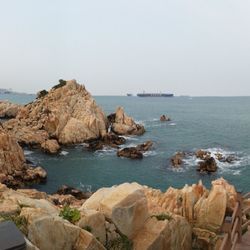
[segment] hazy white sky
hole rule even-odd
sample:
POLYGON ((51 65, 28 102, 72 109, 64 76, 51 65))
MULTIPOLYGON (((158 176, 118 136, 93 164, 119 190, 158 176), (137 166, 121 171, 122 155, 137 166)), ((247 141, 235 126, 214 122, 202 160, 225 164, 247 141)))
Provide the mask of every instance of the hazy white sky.
POLYGON ((11 88, 18 91, 35 92, 41 89, 48 89, 57 83, 58 79, 75 79, 84 84, 91 93, 97 95, 106 95, 125 94, 129 92, 135 93, 143 91, 172 92, 178 95, 182 94, 197 95, 250 95, 250 0, 104 0, 5 0, 0 0, 0 88, 11 88))

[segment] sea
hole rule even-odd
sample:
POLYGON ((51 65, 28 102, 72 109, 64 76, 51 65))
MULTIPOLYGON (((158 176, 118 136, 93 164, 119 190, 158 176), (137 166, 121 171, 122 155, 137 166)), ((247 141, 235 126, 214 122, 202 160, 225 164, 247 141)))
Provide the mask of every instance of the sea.
MULTIPOLYGON (((119 105, 124 107, 126 113, 145 126, 146 132, 143 136, 126 136, 127 143, 123 146, 134 146, 149 140, 153 141, 154 145, 152 149, 145 153, 142 160, 134 160, 116 157, 116 150, 108 148, 94 152, 88 152, 85 143, 63 148, 59 155, 53 156, 45 154, 38 150, 24 148, 26 158, 46 169, 48 176, 46 184, 34 185, 33 187, 49 193, 55 192, 61 185, 66 184, 87 191, 94 191, 102 187, 107 187, 126 182, 135 182, 165 191, 169 187, 181 188, 186 184, 193 184, 201 180, 208 189, 214 179, 223 177, 236 187, 239 192, 245 192, 250 191, 250 97, 187 97, 159 98, 149 97, 145 98, 121 96, 94 96, 96 102, 102 107, 106 114, 113 113, 119 105), (181 168, 173 168, 170 163, 171 158, 177 151, 194 152, 199 149, 209 150, 213 155, 219 152, 225 155, 234 155, 237 159, 231 164, 217 161, 218 169, 216 173, 208 174, 196 172, 197 160, 192 154, 186 158, 181 168), (172 121, 166 122, 160 122, 159 118, 163 114, 170 116, 172 121)), ((7 100, 23 104, 33 101, 36 95, 16 94, 0 94, 0 100, 7 100)))

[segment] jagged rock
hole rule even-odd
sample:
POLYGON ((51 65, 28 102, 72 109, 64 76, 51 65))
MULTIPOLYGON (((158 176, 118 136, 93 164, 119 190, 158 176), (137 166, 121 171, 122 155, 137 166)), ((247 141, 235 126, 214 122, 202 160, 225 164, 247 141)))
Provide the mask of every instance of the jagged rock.
POLYGON ((19 142, 31 146, 36 146, 41 147, 42 143, 49 139, 55 139, 61 144, 70 144, 83 142, 90 139, 102 137, 106 135, 107 127, 107 119, 101 108, 97 105, 92 97, 83 85, 78 84, 74 79, 70 81, 64 81, 50 90, 47 95, 37 99, 31 103, 26 105, 19 111, 16 118, 4 123, 4 126, 13 133, 19 142))
POLYGON ((48 91, 46 90, 42 90, 38 92, 37 95, 37 99, 41 98, 47 95, 48 93, 48 91))
POLYGON ((84 199, 88 199, 91 195, 91 193, 89 192, 84 192, 78 189, 65 185, 64 185, 58 189, 56 193, 60 195, 71 195, 75 197, 75 198, 79 200, 84 199))
POLYGON ((202 172, 208 172, 208 173, 212 172, 216 172, 218 167, 217 168, 217 164, 214 158, 212 157, 208 157, 210 158, 206 158, 204 161, 200 161, 198 164, 197 171, 202 172))
POLYGON ((106 189, 102 189, 98 191, 92 196, 83 204, 82 209, 86 209, 91 208, 101 212, 108 218, 110 218, 116 226, 122 233, 130 238, 142 227, 145 221, 148 217, 147 201, 143 191, 143 187, 136 183, 125 183, 115 187, 116 186, 106 189))
POLYGON ((22 186, 26 183, 41 182, 45 181, 47 176, 46 171, 40 167, 33 168, 26 163, 23 151, 21 147, 18 144, 15 139, 12 135, 8 133, 0 126, 0 163, 1 179, 0 177, 1 182, 11 187, 17 188, 22 186))
POLYGON ((191 250, 192 234, 191 226, 188 223, 183 217, 172 215, 171 220, 157 220, 156 218, 152 218, 148 219, 141 230, 137 234, 133 239, 133 250, 149 250, 153 249, 162 250, 191 250))
POLYGON ((173 167, 180 167, 178 166, 182 165, 183 161, 183 157, 185 156, 184 152, 178 152, 170 159, 172 160, 170 160, 173 167))
POLYGON ((0 101, 0 118, 15 118, 20 109, 21 109, 22 105, 11 103, 7 101, 0 101))
POLYGON ((60 145, 58 144, 57 140, 52 139, 50 140, 46 140, 41 144, 41 148, 44 152, 52 154, 54 154, 58 153, 60 149, 60 145))
POLYGON ((140 144, 135 147, 128 147, 121 149, 117 151, 117 156, 120 157, 124 157, 134 159, 142 159, 143 157, 143 153, 147 151, 152 147, 153 143, 152 141, 147 141, 146 143, 140 144))
POLYGON ((169 117, 165 115, 161 115, 160 120, 161 121, 171 121, 170 117, 169 117))
POLYGON ((118 107, 114 116, 114 114, 109 115, 108 117, 111 124, 111 128, 113 132, 119 135, 142 135, 145 131, 145 130, 143 126, 144 125, 136 124, 132 118, 128 116, 124 113, 124 109, 122 107, 118 107))
POLYGON ((88 147, 86 147, 90 150, 100 150, 104 148, 106 146, 108 146, 114 148, 118 148, 120 144, 121 145, 125 143, 126 143, 126 139, 122 137, 112 133, 107 133, 105 136, 99 139, 93 140, 89 142, 88 143, 88 147))
POLYGON ((117 152, 117 156, 120 157, 124 157, 134 159, 142 159, 143 157, 143 153, 140 151, 135 147, 130 147, 128 148, 124 148, 118 151, 117 152))

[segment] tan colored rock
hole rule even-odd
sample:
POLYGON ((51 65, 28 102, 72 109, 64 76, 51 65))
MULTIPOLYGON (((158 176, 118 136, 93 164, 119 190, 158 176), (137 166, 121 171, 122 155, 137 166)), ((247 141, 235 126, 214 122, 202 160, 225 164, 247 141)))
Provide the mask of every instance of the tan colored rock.
POLYGON ((43 216, 34 220, 29 226, 29 231, 28 236, 29 240, 41 250, 47 250, 49 249, 58 250, 65 249, 63 250, 82 249, 105 249, 95 238, 92 234, 84 230, 82 230, 78 227, 58 217, 47 216, 43 216))
POLYGON ((192 238, 192 231, 190 226, 186 220, 182 217, 173 215, 172 219, 168 220, 161 221, 154 218, 149 218, 142 228, 133 239, 133 249, 136 250, 155 250, 153 249, 162 250, 191 250, 192 238))
POLYGON ((104 188, 99 190, 95 193, 83 204, 82 209, 94 209, 99 211, 103 213, 107 218, 111 219, 118 229, 126 236, 131 237, 141 228, 145 221, 148 217, 148 212, 147 201, 143 191, 143 187, 136 183, 125 183, 120 185, 109 188, 104 188))
POLYGON ((59 152, 60 148, 60 146, 57 141, 58 140, 56 140, 50 139, 52 140, 47 140, 42 143, 41 146, 41 147, 43 151, 51 154, 55 154, 59 152))
POLYGON ((22 106, 22 105, 11 103, 8 101, 0 101, 0 118, 12 118, 16 117, 17 114, 22 106))
MULTIPOLYGON (((101 108, 97 105, 92 97, 83 85, 78 84, 74 79, 70 81, 63 81, 58 85, 53 87, 48 93, 22 108, 18 113, 17 118, 4 123, 4 126, 10 130, 11 130, 19 142, 33 146, 40 146, 47 140, 52 138, 57 140, 61 144, 66 144, 79 143, 89 139, 98 138, 105 135, 107 130, 107 120, 105 115, 101 108)), ((51 146, 53 152, 56 147, 54 143, 51 146)), ((46 150, 49 149, 46 145, 42 145, 46 150)), ((49 143, 52 144, 51 140, 49 143)))
POLYGON ((44 181, 47 175, 45 170, 40 167, 34 168, 27 165, 22 148, 21 148, 12 134, 3 129, 0 124, 0 171, 1 175, 0 178, 1 182, 5 183, 9 186, 16 187, 23 186, 27 182, 32 183, 30 182, 35 182, 44 181))
POLYGON ((220 185, 213 185, 211 190, 208 196, 204 195, 201 199, 199 199, 195 205, 194 210, 195 215, 197 220, 195 224, 197 228, 207 229, 213 232, 217 232, 220 228, 224 220, 226 210, 227 202, 227 194, 225 189, 220 185))
POLYGON ((100 243, 101 241, 103 245, 104 244, 106 243, 106 235, 105 222, 105 218, 103 214, 97 211, 93 210, 88 210, 82 209, 81 212, 81 219, 77 222, 77 226, 78 226, 83 229, 90 229, 90 231, 95 237, 99 239, 100 243))
POLYGON ((2 201, 0 199, 0 216, 13 215, 19 213, 21 209, 18 203, 14 201, 6 199, 2 201))
POLYGON ((142 135, 145 131, 144 127, 142 125, 136 124, 132 118, 126 115, 123 108, 122 107, 118 107, 115 114, 115 120, 112 124, 112 129, 116 134, 123 135, 142 135))

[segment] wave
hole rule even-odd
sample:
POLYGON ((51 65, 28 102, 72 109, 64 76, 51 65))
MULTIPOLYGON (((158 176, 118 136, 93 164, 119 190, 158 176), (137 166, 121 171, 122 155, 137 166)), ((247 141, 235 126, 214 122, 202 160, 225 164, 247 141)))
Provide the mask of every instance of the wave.
POLYGON ((28 150, 24 150, 24 155, 27 156, 33 154, 35 152, 28 150))
POLYGON ((96 154, 98 156, 114 155, 115 155, 117 150, 113 148, 109 147, 104 147, 103 149, 95 151, 94 154, 96 154))
POLYGON ((120 136, 126 140, 131 141, 136 141, 139 139, 134 136, 120 136))
POLYGON ((60 155, 65 156, 70 153, 67 151, 62 151, 61 150, 60 155))
MULTIPOLYGON (((248 155, 243 154, 242 152, 238 152, 230 151, 220 148, 208 148, 206 149, 202 149, 202 150, 210 152, 212 157, 214 158, 218 167, 219 174, 220 173, 230 173, 233 175, 240 175, 241 173, 241 168, 249 164, 250 162, 250 156, 248 155), (218 160, 216 156, 218 154, 222 154, 224 158, 225 157, 229 157, 230 156, 234 157, 234 160, 231 162, 223 162, 218 160)), ((198 165, 198 164, 201 160, 194 155, 191 155, 183 159, 184 165, 187 167, 193 167, 198 165)))
POLYGON ((176 123, 172 122, 172 123, 167 124, 170 126, 176 126, 176 123))
POLYGON ((80 182, 79 185, 79 189, 84 192, 92 192, 93 188, 92 190, 92 185, 90 185, 84 184, 80 182))
POLYGON ((159 155, 157 154, 159 153, 154 150, 150 150, 145 152, 144 151, 143 156, 146 157, 152 156, 159 155))

